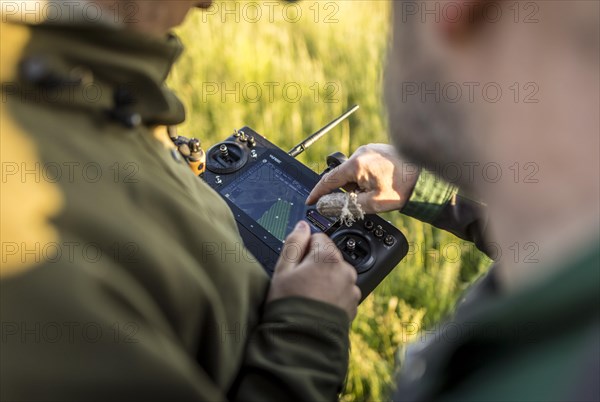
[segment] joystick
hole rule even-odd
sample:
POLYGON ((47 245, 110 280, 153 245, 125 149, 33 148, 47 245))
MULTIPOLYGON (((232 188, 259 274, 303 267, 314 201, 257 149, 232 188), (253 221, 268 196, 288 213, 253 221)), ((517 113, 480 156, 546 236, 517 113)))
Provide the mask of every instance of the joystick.
POLYGON ((212 147, 208 150, 206 166, 207 169, 212 172, 222 174, 232 173, 237 171, 243 167, 248 161, 248 154, 247 149, 237 142, 231 141, 226 141, 212 147))

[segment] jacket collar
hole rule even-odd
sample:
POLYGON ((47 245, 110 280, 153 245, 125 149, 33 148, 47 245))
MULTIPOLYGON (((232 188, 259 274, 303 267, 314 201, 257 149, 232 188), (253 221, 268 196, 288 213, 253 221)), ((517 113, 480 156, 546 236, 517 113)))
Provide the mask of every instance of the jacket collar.
POLYGON ((173 93, 165 87, 165 80, 172 66, 182 51, 182 44, 173 34, 163 38, 149 37, 136 32, 104 24, 73 23, 46 23, 26 26, 30 33, 30 39, 23 49, 16 80, 16 91, 34 101, 51 102, 62 105, 104 111, 108 117, 132 126, 140 125, 177 124, 184 120, 185 114, 183 106, 173 93))

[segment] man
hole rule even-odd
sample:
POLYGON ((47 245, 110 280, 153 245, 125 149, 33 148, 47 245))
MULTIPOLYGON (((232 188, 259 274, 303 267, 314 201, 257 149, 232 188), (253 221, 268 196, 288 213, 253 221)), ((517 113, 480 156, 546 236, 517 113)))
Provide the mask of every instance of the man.
POLYGON ((392 138, 405 159, 434 170, 436 174, 459 185, 463 194, 425 171, 420 176, 387 145, 365 146, 317 185, 307 202, 312 203, 336 187, 347 186, 363 190, 357 198, 367 212, 401 209, 406 213, 473 241, 500 261, 471 292, 452 320, 408 351, 395 399, 424 401, 599 400, 600 322, 600 264, 599 251, 600 227, 599 140, 600 3, 595 1, 560 1, 548 2, 394 2, 394 45, 389 59, 386 86, 392 138), (474 202, 469 199, 484 199, 488 207, 474 202), (456 87, 464 91, 457 96, 456 87))
POLYGON ((84 2, 2 2, 2 267, 0 273, 1 323, 0 400, 209 400, 334 400, 341 387, 347 367, 349 321, 355 316, 360 293, 355 284, 356 272, 333 248, 326 235, 311 235, 306 223, 300 223, 288 238, 272 281, 244 248, 228 206, 185 165, 165 135, 155 131, 155 127, 180 123, 185 115, 181 104, 164 86, 164 79, 181 50, 179 42, 166 34, 193 6, 208 7, 209 1, 115 1, 84 2))

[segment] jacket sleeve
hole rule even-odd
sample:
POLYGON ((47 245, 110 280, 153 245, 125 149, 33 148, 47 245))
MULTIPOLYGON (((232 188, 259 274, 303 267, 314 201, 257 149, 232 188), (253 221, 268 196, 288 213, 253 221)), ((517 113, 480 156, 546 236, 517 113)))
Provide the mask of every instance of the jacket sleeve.
POLYGON ((160 310, 148 296, 145 290, 125 275, 113 281, 102 268, 110 270, 110 266, 104 264, 98 272, 78 264, 43 264, 24 274, 0 281, 2 324, 0 400, 21 401, 27 400, 94 401, 113 400, 176 401, 223 400, 223 392, 216 386, 209 373, 199 366, 186 350, 160 310))
POLYGON ((161 401, 224 401, 228 399, 244 401, 315 401, 334 400, 343 381, 347 365, 348 335, 348 319, 343 311, 327 304, 300 298, 283 299, 266 305, 262 319, 249 337, 246 355, 234 386, 224 390, 215 379, 218 374, 205 369, 182 343, 180 338, 146 290, 125 274, 116 278, 102 269, 90 269, 78 264, 45 264, 21 275, 0 280, 1 320, 0 400, 46 400, 77 401, 128 400, 161 401))
POLYGON ((261 323, 251 336, 248 345, 244 363, 237 382, 232 390, 231 399, 243 401, 335 401, 342 387, 348 364, 348 342, 349 320, 342 310, 330 305, 302 298, 286 298, 267 304, 261 323))
POLYGON ((420 175, 410 199, 400 212, 404 214, 430 224, 438 228, 449 232, 464 240, 473 242, 479 250, 490 256, 489 243, 486 243, 485 234, 487 223, 487 209, 485 204, 472 200, 460 192, 458 188, 442 180, 429 171, 423 170, 420 175))

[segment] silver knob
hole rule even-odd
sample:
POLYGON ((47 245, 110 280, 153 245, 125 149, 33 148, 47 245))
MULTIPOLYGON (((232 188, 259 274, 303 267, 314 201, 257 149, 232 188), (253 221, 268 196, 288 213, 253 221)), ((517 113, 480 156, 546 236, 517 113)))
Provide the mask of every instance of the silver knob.
POLYGON ((223 157, 227 157, 229 155, 229 151, 227 146, 225 144, 221 144, 219 148, 220 152, 223 157))

